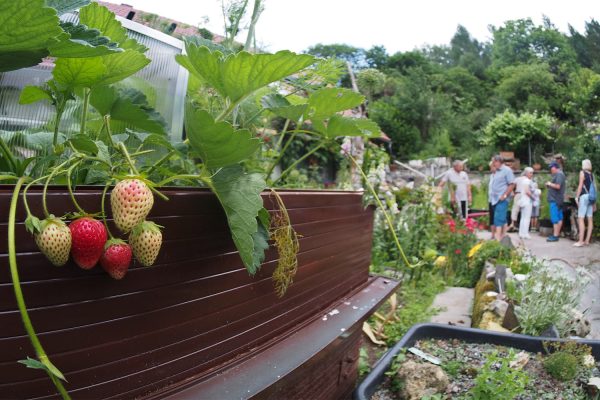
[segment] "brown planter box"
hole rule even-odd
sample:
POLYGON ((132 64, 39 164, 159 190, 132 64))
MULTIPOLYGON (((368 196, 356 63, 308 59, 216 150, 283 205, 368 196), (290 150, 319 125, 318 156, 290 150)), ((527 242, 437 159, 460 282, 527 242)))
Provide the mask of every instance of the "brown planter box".
MULTIPOLYGON (((171 199, 167 202, 158 199, 149 218, 164 227, 164 244, 155 266, 146 268, 134 264, 123 281, 114 281, 99 267, 85 272, 71 263, 63 267, 53 267, 39 252, 23 224, 25 214, 21 203, 18 210, 16 233, 19 270, 25 298, 34 326, 47 352, 69 381, 66 386, 73 398, 232 398, 249 397, 276 398, 284 392, 286 398, 305 398, 313 387, 309 384, 297 385, 321 368, 336 375, 321 385, 320 398, 342 398, 354 386, 357 349, 362 321, 395 287, 395 282, 369 276, 373 210, 363 208, 361 194, 352 192, 282 191, 281 195, 288 208, 292 223, 300 236, 299 269, 294 283, 281 300, 275 295, 270 277, 276 264, 276 250, 271 248, 261 269, 254 277, 249 276, 241 262, 230 237, 225 217, 214 194, 202 189, 169 189, 164 192, 171 199), (263 371, 266 360, 282 360, 278 374, 263 371), (325 320, 326 312, 334 308, 339 311, 325 320), (292 347, 303 340, 310 340, 301 348, 292 347)), ((11 285, 6 242, 8 212, 12 186, 0 186, 0 377, 0 393, 7 398, 48 398, 56 396, 54 387, 43 372, 26 368, 16 362, 34 354, 21 322, 11 285)), ((49 191, 48 208, 57 216, 73 209, 64 189, 56 188, 49 191)), ((77 198, 86 210, 99 210, 101 189, 85 188, 77 192, 77 198)), ((41 192, 32 190, 28 198, 34 214, 41 216, 41 192)), ((275 205, 265 192, 267 209, 275 205)), ((308 397, 319 398, 318 392, 308 397)))

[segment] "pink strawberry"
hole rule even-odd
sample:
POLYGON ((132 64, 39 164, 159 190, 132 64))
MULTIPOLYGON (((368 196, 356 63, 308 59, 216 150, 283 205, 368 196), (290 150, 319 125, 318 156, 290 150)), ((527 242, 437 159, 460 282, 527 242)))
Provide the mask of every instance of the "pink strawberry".
POLYGON ((72 244, 71 253, 76 264, 83 269, 90 269, 95 266, 102 255, 107 238, 106 230, 102 222, 86 216, 75 220, 70 223, 69 228, 71 232, 72 240, 72 244))
POLYGON ((130 246, 122 240, 118 239, 111 239, 106 242, 104 252, 100 259, 100 264, 111 277, 118 280, 124 277, 130 265, 132 257, 132 251, 130 246))
POLYGON ((138 179, 126 179, 121 181, 115 186, 110 195, 113 218, 116 225, 120 230, 127 233, 136 225, 145 220, 153 205, 154 201, 153 195, 149 187, 142 181, 138 179))
POLYGON ((159 226, 152 222, 148 221, 144 221, 134 227, 129 236, 129 244, 130 242, 134 254, 139 263, 145 266, 151 266, 155 261, 159 253, 162 242, 162 234, 159 226))
POLYGON ((69 229, 63 221, 51 215, 40 223, 39 227, 39 231, 34 234, 35 241, 40 250, 54 266, 63 266, 68 260, 71 247, 71 233, 69 229))

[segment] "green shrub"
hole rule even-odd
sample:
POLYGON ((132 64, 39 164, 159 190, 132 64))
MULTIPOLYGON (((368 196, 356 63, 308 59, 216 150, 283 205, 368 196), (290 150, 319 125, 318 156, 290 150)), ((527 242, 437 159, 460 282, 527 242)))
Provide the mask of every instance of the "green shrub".
POLYGON ((544 360, 543 365, 547 372, 553 377, 561 381, 567 381, 575 378, 577 374, 578 364, 578 360, 575 355, 561 351, 562 352, 557 352, 550 355, 544 360))
POLYGON ((480 277, 486 261, 493 260, 509 259, 513 256, 511 250, 502 245, 498 242, 494 240, 484 242, 477 252, 470 258, 468 272, 465 276, 466 282, 467 280, 466 286, 472 287, 476 284, 480 277))

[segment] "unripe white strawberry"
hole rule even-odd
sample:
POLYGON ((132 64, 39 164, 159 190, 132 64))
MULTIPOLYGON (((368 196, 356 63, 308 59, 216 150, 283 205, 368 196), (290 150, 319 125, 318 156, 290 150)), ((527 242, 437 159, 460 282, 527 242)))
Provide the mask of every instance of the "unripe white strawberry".
POLYGON ((162 234, 159 226, 152 222, 148 221, 144 221, 133 228, 129 237, 129 243, 135 257, 142 266, 151 266, 155 261, 159 253, 162 243, 162 234))
POLYGON ((126 233, 130 231, 133 227, 145 220, 153 205, 154 201, 153 195, 149 187, 142 181, 138 179, 126 179, 119 182, 112 191, 110 196, 112 213, 115 224, 122 231, 126 233))
POLYGON ((40 250, 54 266, 62 266, 68 262, 72 239, 70 230, 63 221, 53 216, 50 216, 41 222, 40 231, 35 233, 35 241, 40 250))

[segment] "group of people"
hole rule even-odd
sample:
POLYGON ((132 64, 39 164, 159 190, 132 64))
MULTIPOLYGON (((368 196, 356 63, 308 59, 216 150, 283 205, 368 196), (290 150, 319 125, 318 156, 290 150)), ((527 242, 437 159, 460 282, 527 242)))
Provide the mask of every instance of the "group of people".
MULTIPOLYGON (((514 175, 511 169, 505 165, 501 156, 494 156, 490 164, 491 173, 489 187, 489 207, 492 238, 502 240, 508 230, 516 227, 516 222, 520 213, 519 236, 523 239, 529 239, 530 228, 537 229, 540 210, 541 191, 533 178, 533 168, 526 167, 520 177, 515 179, 514 175), (513 200, 510 226, 508 222, 508 207, 511 196, 513 200)), ((577 212, 579 233, 578 241, 574 243, 574 247, 581 247, 590 243, 593 226, 593 213, 595 209, 595 184, 590 159, 582 160, 582 169, 579 175, 579 182, 575 197, 578 208, 577 212), (587 231, 585 224, 587 218, 587 231)), ((564 218, 563 208, 567 183, 562 164, 558 161, 553 161, 548 165, 551 175, 551 179, 545 183, 549 208, 550 219, 553 226, 552 233, 547 237, 547 242, 555 242, 559 240, 564 218)))
MULTIPOLYGON (((502 240, 508 231, 515 228, 519 219, 518 234, 522 239, 530 239, 530 229, 538 229, 542 192, 534 178, 534 170, 529 167, 525 168, 520 176, 516 179, 511 168, 504 164, 504 159, 499 155, 495 155, 489 164, 491 173, 488 190, 489 211, 492 239, 502 240), (509 225, 509 205, 512 198, 512 206, 509 225)), ((575 197, 577 205, 579 240, 573 245, 580 248, 590 243, 593 225, 593 213, 595 209, 596 188, 590 160, 582 160, 582 169, 579 174, 579 181, 575 197)), ((552 234, 547 237, 547 242, 558 242, 563 224, 563 205, 565 201, 566 178, 560 158, 548 164, 552 178, 545 183, 550 217, 553 227, 552 234)), ((463 219, 467 217, 469 205, 472 201, 471 187, 468 176, 461 161, 454 161, 452 168, 443 177, 439 185, 441 188, 448 182, 450 201, 463 219)))

